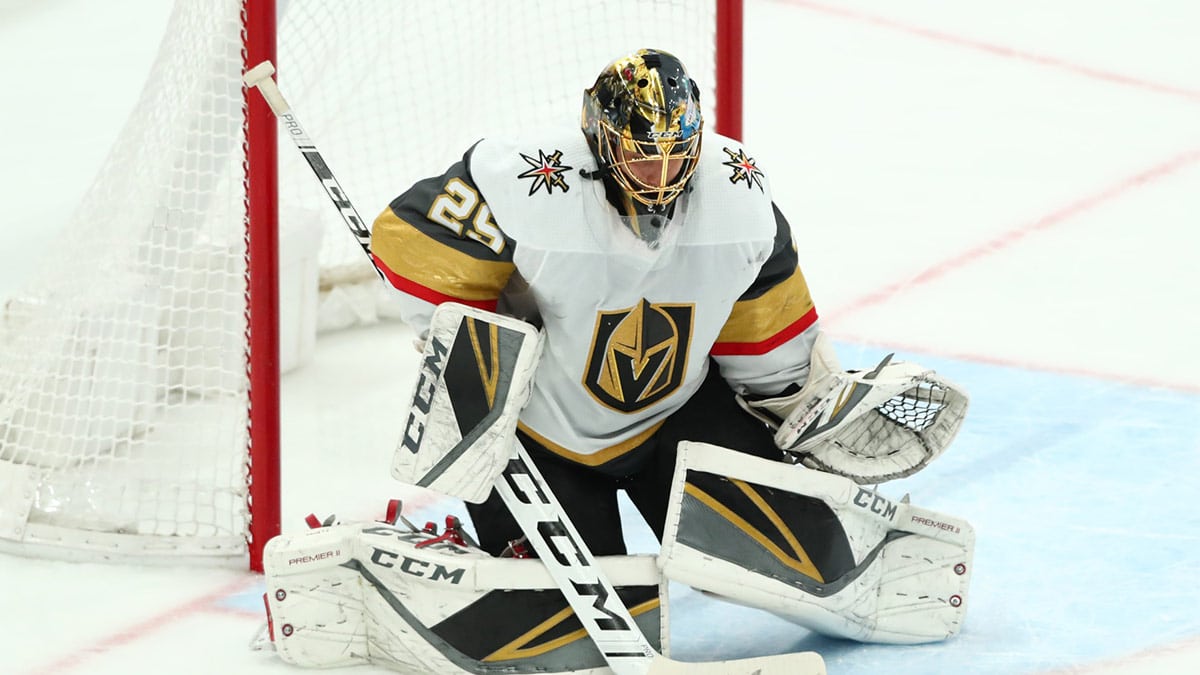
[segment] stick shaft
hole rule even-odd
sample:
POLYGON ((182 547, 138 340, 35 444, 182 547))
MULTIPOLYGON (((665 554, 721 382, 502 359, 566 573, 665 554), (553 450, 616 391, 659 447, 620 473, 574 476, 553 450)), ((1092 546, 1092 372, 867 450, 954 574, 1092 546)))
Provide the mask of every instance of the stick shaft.
POLYGON ((271 76, 275 71, 269 62, 264 62, 247 71, 243 78, 247 86, 258 89, 274 113, 284 124, 287 134, 309 165, 347 226, 382 279, 384 275, 376 263, 370 248, 370 231, 309 136, 294 113, 271 76))
MULTIPOLYGON (((573 525, 518 441, 514 439, 514 456, 503 476, 497 483, 497 489, 578 617, 616 675, 642 675, 648 671, 656 653, 597 564, 573 525)), ((374 265, 370 250, 370 234, 271 76, 275 70, 268 61, 247 70, 243 78, 247 85, 259 90, 319 179, 327 194, 374 265)))
POLYGON ((514 439, 514 454, 495 487, 583 625, 616 675, 646 674, 656 653, 607 578, 518 439, 514 439))

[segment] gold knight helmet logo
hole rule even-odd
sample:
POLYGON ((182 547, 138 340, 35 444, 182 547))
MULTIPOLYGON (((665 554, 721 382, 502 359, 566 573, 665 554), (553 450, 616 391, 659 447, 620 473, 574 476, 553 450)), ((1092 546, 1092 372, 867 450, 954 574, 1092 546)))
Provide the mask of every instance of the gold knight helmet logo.
POLYGON ((679 388, 686 372, 694 308, 692 304, 655 304, 643 299, 639 305, 626 309, 598 314, 583 384, 592 396, 603 405, 621 412, 632 413, 647 407, 669 396, 679 388))

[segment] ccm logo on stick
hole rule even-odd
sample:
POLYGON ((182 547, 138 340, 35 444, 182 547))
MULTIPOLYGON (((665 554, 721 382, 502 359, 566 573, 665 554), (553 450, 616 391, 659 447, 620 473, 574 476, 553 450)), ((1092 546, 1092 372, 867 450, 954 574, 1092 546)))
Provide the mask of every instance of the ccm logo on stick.
MULTIPOLYGON (((592 606, 599 616, 593 619, 599 628, 606 631, 628 631, 632 629, 619 614, 608 607, 610 600, 607 588, 601 583, 593 566, 581 551, 580 547, 560 519, 542 517, 536 524, 537 535, 548 544, 557 563, 567 570, 575 591, 580 595, 593 597, 592 606)), ((511 460, 503 477, 519 500, 524 504, 531 505, 536 504, 547 505, 552 504, 549 497, 532 477, 528 467, 520 457, 511 460)))

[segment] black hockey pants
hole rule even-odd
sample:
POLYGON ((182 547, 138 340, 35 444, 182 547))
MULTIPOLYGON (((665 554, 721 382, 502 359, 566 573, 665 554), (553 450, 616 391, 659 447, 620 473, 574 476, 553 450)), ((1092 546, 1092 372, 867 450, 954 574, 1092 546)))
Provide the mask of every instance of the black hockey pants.
MULTIPOLYGON (((624 490, 660 541, 662 537, 678 443, 683 440, 709 443, 768 459, 782 459, 782 453, 774 446, 771 429, 738 406, 731 388, 721 377, 715 363, 711 363, 708 376, 696 393, 645 442, 602 467, 588 467, 555 455, 521 432, 518 436, 589 548, 596 555, 613 555, 626 553, 617 497, 618 490, 624 490)), ((495 490, 483 504, 467 504, 481 548, 498 556, 510 542, 524 535, 495 490)))

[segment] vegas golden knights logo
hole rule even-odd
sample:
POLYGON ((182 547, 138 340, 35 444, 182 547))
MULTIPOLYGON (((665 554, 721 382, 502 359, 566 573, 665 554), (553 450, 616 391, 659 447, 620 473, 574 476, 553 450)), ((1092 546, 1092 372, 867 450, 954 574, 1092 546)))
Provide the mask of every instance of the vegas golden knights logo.
POLYGON ((635 412, 668 397, 680 387, 686 370, 694 307, 690 304, 654 304, 644 300, 636 307, 610 312, 601 312, 597 318, 593 341, 583 384, 592 396, 605 406, 623 412, 635 412))

